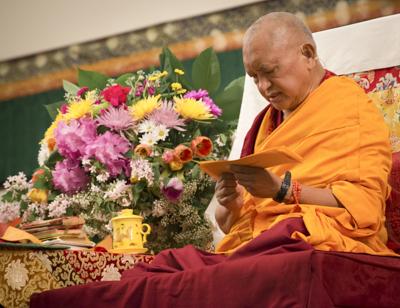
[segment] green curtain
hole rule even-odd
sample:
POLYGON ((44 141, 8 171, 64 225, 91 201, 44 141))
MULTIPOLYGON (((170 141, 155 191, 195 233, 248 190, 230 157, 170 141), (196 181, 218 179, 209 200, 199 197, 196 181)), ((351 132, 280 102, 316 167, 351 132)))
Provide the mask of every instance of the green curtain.
MULTIPOLYGON (((39 149, 39 143, 42 138, 47 128, 51 123, 51 120, 44 105, 63 100, 64 93, 63 89, 59 89, 39 94, 0 102, 0 138, 1 142, 0 149, 0 183, 3 183, 8 176, 17 174, 20 170, 29 176, 38 165, 37 156, 39 149)), ((224 88, 231 81, 236 78, 244 75, 241 50, 235 50, 233 51, 219 53, 218 57, 220 61, 222 77, 221 84, 224 88)), ((190 77, 193 60, 184 61, 186 72, 190 77)))

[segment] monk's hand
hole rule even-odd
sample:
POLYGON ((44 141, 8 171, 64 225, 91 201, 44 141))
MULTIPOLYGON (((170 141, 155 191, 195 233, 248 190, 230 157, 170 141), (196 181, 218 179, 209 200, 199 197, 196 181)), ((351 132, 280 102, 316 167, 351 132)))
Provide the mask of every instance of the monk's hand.
POLYGON ((256 197, 263 198, 271 198, 275 196, 279 190, 282 183, 282 179, 273 173, 265 169, 257 167, 244 166, 240 165, 231 165, 230 168, 238 184, 242 185, 250 194, 256 197))
POLYGON ((236 209, 241 206, 239 201, 241 194, 241 187, 237 183, 236 179, 232 173, 223 173, 218 181, 217 180, 215 191, 216 197, 219 204, 225 207, 230 210, 236 209))

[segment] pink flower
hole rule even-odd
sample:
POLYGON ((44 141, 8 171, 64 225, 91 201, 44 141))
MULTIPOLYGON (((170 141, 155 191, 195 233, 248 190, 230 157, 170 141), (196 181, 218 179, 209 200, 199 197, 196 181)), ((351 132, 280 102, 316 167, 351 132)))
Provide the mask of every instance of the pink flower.
POLYGON ((62 114, 66 114, 68 110, 68 105, 67 104, 63 104, 60 108, 60 111, 62 114))
POLYGON ((173 150, 168 150, 163 153, 162 158, 165 163, 170 163, 175 160, 175 155, 173 150))
POLYGON ((153 95, 155 94, 155 88, 151 86, 147 88, 147 90, 148 94, 152 96, 153 95))
POLYGON ((129 112, 129 111, 123 108, 110 108, 105 111, 101 112, 101 116, 97 119, 98 123, 116 131, 119 131, 128 129, 132 127, 133 127, 134 122, 132 117, 129 112))
POLYGON ((130 91, 130 87, 123 87, 120 85, 113 85, 103 90, 101 93, 105 100, 110 103, 115 107, 117 107, 126 103, 127 97, 130 91))
POLYGON ((129 162, 127 158, 123 156, 130 148, 130 143, 124 138, 119 135, 107 131, 102 135, 98 136, 91 144, 86 147, 86 152, 85 157, 86 159, 94 157, 100 162, 106 166, 110 175, 114 177, 118 175, 124 170, 128 177, 130 173, 129 162))
POLYGON ((144 88, 145 87, 141 84, 139 84, 136 88, 135 92, 135 96, 138 97, 139 97, 143 94, 144 88))
POLYGON ((80 88, 77 92, 76 95, 80 97, 82 97, 89 89, 89 88, 85 86, 85 87, 80 88))
POLYGON ((52 171, 53 180, 54 187, 64 193, 72 194, 85 188, 89 182, 89 178, 83 169, 79 165, 78 161, 74 161, 69 159, 64 159, 66 160, 57 163, 54 171, 52 171))
POLYGON ((185 129, 180 126, 185 126, 184 120, 179 118, 179 116, 174 109, 172 102, 168 102, 164 101, 162 104, 161 108, 154 110, 148 119, 156 123, 156 124, 160 124, 165 126, 168 128, 172 128, 180 131, 184 131, 185 129))
POLYGON ((162 188, 162 192, 166 199, 172 202, 177 202, 180 197, 183 191, 183 185, 182 181, 179 178, 175 177, 171 179, 170 179, 167 185, 163 187, 162 188))
POLYGON ((85 147, 89 144, 95 139, 97 134, 96 129, 96 123, 91 119, 86 118, 82 118, 77 120, 71 120, 69 124, 66 124, 64 121, 60 122, 55 131, 55 138, 57 147, 60 154, 67 158, 74 159, 72 160, 80 159, 85 153, 85 147))
POLYGON ((192 98, 196 100, 201 100, 205 105, 209 107, 210 111, 213 115, 217 117, 221 115, 222 111, 214 102, 208 95, 208 91, 200 89, 197 91, 194 90, 189 92, 184 95, 184 98, 192 98))

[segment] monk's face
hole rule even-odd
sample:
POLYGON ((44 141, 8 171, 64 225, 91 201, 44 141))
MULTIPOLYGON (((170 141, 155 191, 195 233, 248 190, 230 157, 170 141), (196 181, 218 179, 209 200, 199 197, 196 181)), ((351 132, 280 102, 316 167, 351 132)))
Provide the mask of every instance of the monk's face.
POLYGON ((312 81, 311 74, 310 59, 303 55, 302 46, 294 44, 271 44, 265 36, 256 33, 252 38, 246 41, 243 48, 243 60, 246 72, 252 77, 260 92, 276 109, 281 110, 292 111, 307 97, 310 92, 312 87, 311 82, 312 81))

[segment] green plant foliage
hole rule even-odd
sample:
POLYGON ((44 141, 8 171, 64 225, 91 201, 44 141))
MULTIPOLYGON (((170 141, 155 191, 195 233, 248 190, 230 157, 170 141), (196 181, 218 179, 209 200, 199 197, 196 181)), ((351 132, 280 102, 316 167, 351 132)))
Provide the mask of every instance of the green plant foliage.
POLYGON ((215 99, 216 104, 223 109, 223 113, 221 119, 226 120, 234 120, 238 119, 240 111, 240 107, 243 94, 245 76, 236 79, 231 82, 215 99))
POLYGON ((72 95, 76 95, 77 92, 80 88, 76 85, 66 80, 63 80, 63 87, 66 92, 72 95))
POLYGON ((195 60, 193 64, 192 73, 192 77, 193 83, 195 88, 206 89, 211 96, 219 89, 221 81, 220 63, 216 54, 212 48, 208 48, 201 53, 195 60))
POLYGON ((60 101, 58 102, 46 105, 45 106, 45 107, 49 114, 51 119, 54 120, 56 117, 58 113, 60 108, 65 102, 64 101, 60 101))
POLYGON ((79 87, 87 87, 91 90, 98 89, 103 89, 106 85, 109 78, 107 76, 97 72, 93 71, 78 69, 78 83, 79 87))

